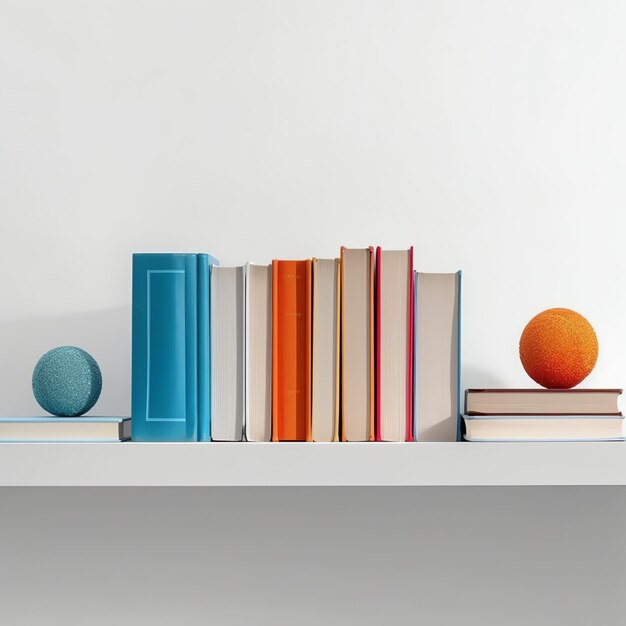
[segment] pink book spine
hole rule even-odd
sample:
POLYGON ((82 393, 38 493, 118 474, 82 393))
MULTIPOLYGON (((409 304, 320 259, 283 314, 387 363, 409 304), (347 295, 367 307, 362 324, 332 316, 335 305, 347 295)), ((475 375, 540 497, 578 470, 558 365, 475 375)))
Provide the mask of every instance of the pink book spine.
POLYGON ((414 320, 414 308, 413 263, 413 246, 409 247, 408 272, 408 300, 409 304, 408 311, 408 329, 407 336, 408 340, 407 353, 407 369, 406 402, 406 441, 410 442, 414 441, 412 420, 413 416, 413 346, 414 320))

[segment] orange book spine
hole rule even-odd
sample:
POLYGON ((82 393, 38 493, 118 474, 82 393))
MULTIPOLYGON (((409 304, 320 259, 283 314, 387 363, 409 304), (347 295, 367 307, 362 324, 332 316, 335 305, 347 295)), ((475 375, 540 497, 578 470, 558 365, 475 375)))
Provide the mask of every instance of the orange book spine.
POLYGON ((273 261, 273 267, 272 362, 273 380, 272 385, 273 441, 303 441, 310 437, 311 391, 311 261, 273 261))

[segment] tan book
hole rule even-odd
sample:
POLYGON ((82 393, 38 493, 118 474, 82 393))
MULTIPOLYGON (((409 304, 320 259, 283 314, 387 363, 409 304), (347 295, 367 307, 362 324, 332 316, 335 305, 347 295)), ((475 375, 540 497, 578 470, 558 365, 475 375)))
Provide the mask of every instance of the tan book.
POLYGON ((618 399, 622 392, 622 389, 467 389, 465 403, 465 412, 469 415, 487 415, 491 414, 506 415, 518 415, 549 414, 558 415, 593 414, 619 415, 618 399))
POLYGON ((50 442, 67 442, 71 441, 92 442, 117 442, 129 440, 131 436, 131 418, 101 417, 75 417, 71 418, 47 416, 48 417, 0 417, 0 442, 33 442, 37 441, 50 442))
POLYGON ((247 441, 270 441, 272 430, 272 272, 272 265, 259 265, 248 263, 246 267, 246 359, 245 432, 247 441))
POLYGON ((313 441, 323 442, 338 441, 339 415, 339 346, 340 334, 339 295, 340 291, 339 268, 339 259, 314 259, 312 263, 312 397, 311 422, 311 435, 313 441))
POLYGON ((406 250, 383 250, 378 246, 376 253, 376 383, 376 440, 381 441, 413 441, 412 427, 413 411, 412 393, 413 329, 413 247, 406 250))
POLYGON ((373 248, 359 249, 349 249, 341 247, 341 391, 342 405, 341 424, 342 441, 374 441, 374 263, 373 248))

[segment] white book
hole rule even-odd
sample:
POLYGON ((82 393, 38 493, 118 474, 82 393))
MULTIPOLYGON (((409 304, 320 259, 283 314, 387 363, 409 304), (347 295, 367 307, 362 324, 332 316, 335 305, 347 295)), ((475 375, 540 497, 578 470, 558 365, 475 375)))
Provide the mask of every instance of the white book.
POLYGON ((245 426, 246 440, 270 442, 272 431, 272 265, 259 265, 248 263, 246 267, 246 324, 245 335, 246 357, 245 426))
POLYGON ((215 441, 241 441, 243 437, 245 394, 245 313, 245 270, 243 266, 233 267, 211 266, 211 439, 215 441))
POLYGON ((623 426, 624 420, 622 415, 611 416, 603 415, 549 415, 540 415, 513 416, 507 415, 472 416, 465 415, 464 419, 466 431, 464 437, 467 441, 601 441, 624 440, 623 426))
POLYGON ((312 400, 311 415, 312 427, 311 431, 313 441, 327 442, 338 441, 339 398, 339 259, 312 259, 312 382, 311 396, 312 400))
POLYGON ((456 441, 459 430, 460 410, 460 342, 460 272, 447 274, 426 273, 416 272, 415 297, 415 329, 414 336, 415 346, 414 369, 414 438, 418 441, 456 441))

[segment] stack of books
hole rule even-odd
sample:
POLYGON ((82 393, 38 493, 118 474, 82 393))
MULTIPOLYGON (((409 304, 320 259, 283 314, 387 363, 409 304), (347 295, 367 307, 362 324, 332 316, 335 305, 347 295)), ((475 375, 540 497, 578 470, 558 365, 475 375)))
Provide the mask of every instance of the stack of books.
POLYGON ((394 251, 369 248, 356 249, 341 248, 338 259, 275 260, 269 265, 250 264, 225 268, 207 254, 133 254, 132 387, 132 438, 137 441, 456 441, 460 436, 459 364, 460 360, 460 272, 448 274, 421 273, 413 270, 413 249, 394 251))
POLYGON ((617 404, 622 389, 559 389, 555 390, 539 389, 467 389, 465 399, 464 438, 469 441, 618 441, 624 440, 623 417, 617 404))

